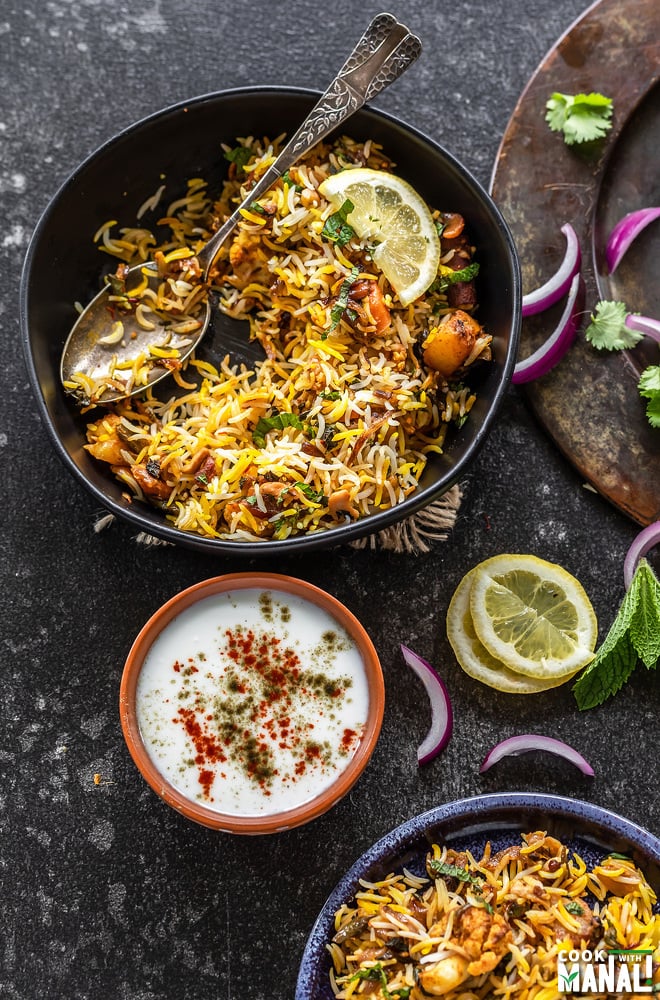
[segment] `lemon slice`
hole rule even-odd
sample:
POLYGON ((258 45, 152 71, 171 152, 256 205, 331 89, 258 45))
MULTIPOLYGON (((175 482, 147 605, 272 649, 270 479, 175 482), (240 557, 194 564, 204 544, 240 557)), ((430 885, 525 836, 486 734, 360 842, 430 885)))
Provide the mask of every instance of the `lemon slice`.
POLYGON ((348 198, 355 208, 345 217, 360 239, 377 243, 372 252, 372 259, 385 275, 404 306, 421 296, 436 278, 440 256, 440 241, 430 210, 418 193, 404 180, 387 172, 358 167, 346 169, 325 179, 319 186, 320 192, 337 211, 348 198))
POLYGON ((460 582, 450 602, 447 614, 447 635, 459 665, 467 675, 501 692, 515 694, 533 694, 542 692, 565 682, 569 677, 564 677, 542 680, 520 674, 511 670, 489 653, 480 641, 474 629, 470 608, 470 593, 476 570, 471 570, 460 582))
POLYGON ((593 652, 597 639, 597 621, 591 603, 580 583, 563 568, 530 555, 503 554, 487 560, 475 568, 470 591, 470 612, 476 635, 488 652, 514 672, 543 681, 568 677, 593 659, 593 652))

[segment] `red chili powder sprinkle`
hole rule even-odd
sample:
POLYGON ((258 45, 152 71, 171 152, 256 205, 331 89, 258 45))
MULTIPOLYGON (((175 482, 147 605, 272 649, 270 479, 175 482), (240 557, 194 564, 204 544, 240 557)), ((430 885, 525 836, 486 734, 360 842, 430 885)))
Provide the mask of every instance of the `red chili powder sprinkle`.
POLYGON ((310 719, 323 714, 323 708, 334 707, 351 683, 349 678, 334 679, 318 670, 304 668, 297 653, 272 631, 239 628, 225 630, 218 650, 220 660, 230 664, 218 682, 219 690, 210 696, 198 690, 192 676, 197 670, 190 659, 186 666, 176 660, 171 669, 184 677, 175 722, 182 724, 191 742, 200 785, 206 798, 210 798, 214 779, 213 765, 230 760, 266 794, 277 773, 276 754, 278 749, 285 750, 292 756, 291 770, 283 779, 295 780, 309 771, 332 763, 336 753, 345 756, 355 743, 357 732, 345 728, 338 745, 320 744, 308 738, 315 725, 310 719))

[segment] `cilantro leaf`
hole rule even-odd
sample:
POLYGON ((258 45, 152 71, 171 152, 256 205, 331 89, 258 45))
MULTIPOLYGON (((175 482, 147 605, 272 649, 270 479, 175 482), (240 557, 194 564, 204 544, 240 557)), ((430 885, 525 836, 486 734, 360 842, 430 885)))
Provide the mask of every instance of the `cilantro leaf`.
POLYGON ((648 400, 646 408, 646 416, 651 426, 655 428, 660 428, 660 365, 648 366, 642 373, 638 385, 640 396, 648 400))
POLYGON ((253 442, 258 447, 264 447, 265 443, 265 436, 269 431, 277 429, 281 430, 287 427, 293 427, 300 430, 304 430, 304 426, 299 416, 295 413, 283 412, 274 414, 269 417, 260 417, 253 431, 253 442))
POLYGON ((628 349, 635 346, 645 336, 640 332, 626 327, 625 321, 629 313, 625 303, 617 301, 599 301, 596 306, 594 312, 590 318, 591 322, 585 331, 585 337, 593 346, 599 349, 616 350, 628 349))
POLYGON ((592 141, 601 139, 611 127, 612 100, 599 93, 570 95, 554 92, 546 103, 546 114, 545 119, 552 131, 561 132, 567 145, 592 141))
POLYGON ((660 656, 660 583, 646 560, 642 558, 612 626, 592 661, 572 688, 580 711, 595 707, 617 692, 628 679, 641 659, 649 669, 654 669, 660 656))
POLYGON ((224 158, 236 165, 237 172, 243 170, 253 154, 249 146, 242 146, 240 145, 224 152, 224 158))
POLYGON ((347 198, 339 209, 328 217, 321 232, 321 236, 332 241, 341 247, 347 244, 355 234, 354 230, 347 221, 347 217, 353 210, 355 205, 347 198))
POLYGON ((575 900, 571 900, 565 904, 565 908, 568 913, 579 916, 583 915, 583 909, 579 903, 575 900))

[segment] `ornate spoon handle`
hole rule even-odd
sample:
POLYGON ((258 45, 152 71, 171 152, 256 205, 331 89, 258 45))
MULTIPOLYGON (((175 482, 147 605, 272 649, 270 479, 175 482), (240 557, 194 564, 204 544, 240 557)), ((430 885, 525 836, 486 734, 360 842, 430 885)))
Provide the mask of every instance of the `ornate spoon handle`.
POLYGON ((335 78, 274 162, 251 189, 247 197, 197 255, 202 269, 207 273, 220 248, 240 220, 241 211, 272 186, 283 173, 309 150, 362 106, 400 76, 421 52, 421 41, 389 13, 381 13, 374 18, 335 78))

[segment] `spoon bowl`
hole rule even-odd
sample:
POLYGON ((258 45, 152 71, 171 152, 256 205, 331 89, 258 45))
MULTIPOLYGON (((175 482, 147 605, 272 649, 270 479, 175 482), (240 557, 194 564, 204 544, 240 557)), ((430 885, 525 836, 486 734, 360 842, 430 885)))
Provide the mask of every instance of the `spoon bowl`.
POLYGON ((167 258, 161 258, 160 265, 140 263, 107 284, 81 314, 65 343, 59 372, 64 386, 88 402, 110 402, 138 394, 180 367, 205 335, 211 314, 208 292, 208 279, 213 262, 247 210, 300 158, 350 117, 368 100, 394 82, 420 55, 421 41, 389 13, 380 13, 371 21, 343 66, 274 161, 248 188, 243 200, 205 244, 190 251, 189 260, 178 257, 176 267, 184 267, 176 281, 168 273, 167 258), (161 312, 167 300, 183 298, 183 312, 161 312), (197 295, 199 284, 207 287, 204 299, 197 295), (155 296, 142 303, 145 290, 155 296), (190 310, 185 307, 188 297, 192 300, 190 310), (181 293, 176 285, 185 285, 181 293))
MULTIPOLYGON (((176 353, 177 362, 182 363, 190 356, 207 330, 212 307, 208 298, 202 303, 197 320, 200 325, 193 333, 177 333, 165 324, 151 324, 149 330, 139 324, 134 311, 119 315, 113 307, 111 286, 105 286, 92 300, 82 312, 72 329, 63 349, 60 367, 60 377, 65 388, 71 386, 80 372, 96 383, 104 384, 103 401, 110 402, 144 391, 147 387, 172 373, 165 360, 152 352, 176 353), (122 384, 116 376, 117 364, 126 366, 138 364, 144 373, 142 379, 122 384)), ((156 294, 162 281, 154 264, 148 263, 134 266, 126 272, 126 294, 130 297, 132 288, 145 285, 156 294)))

